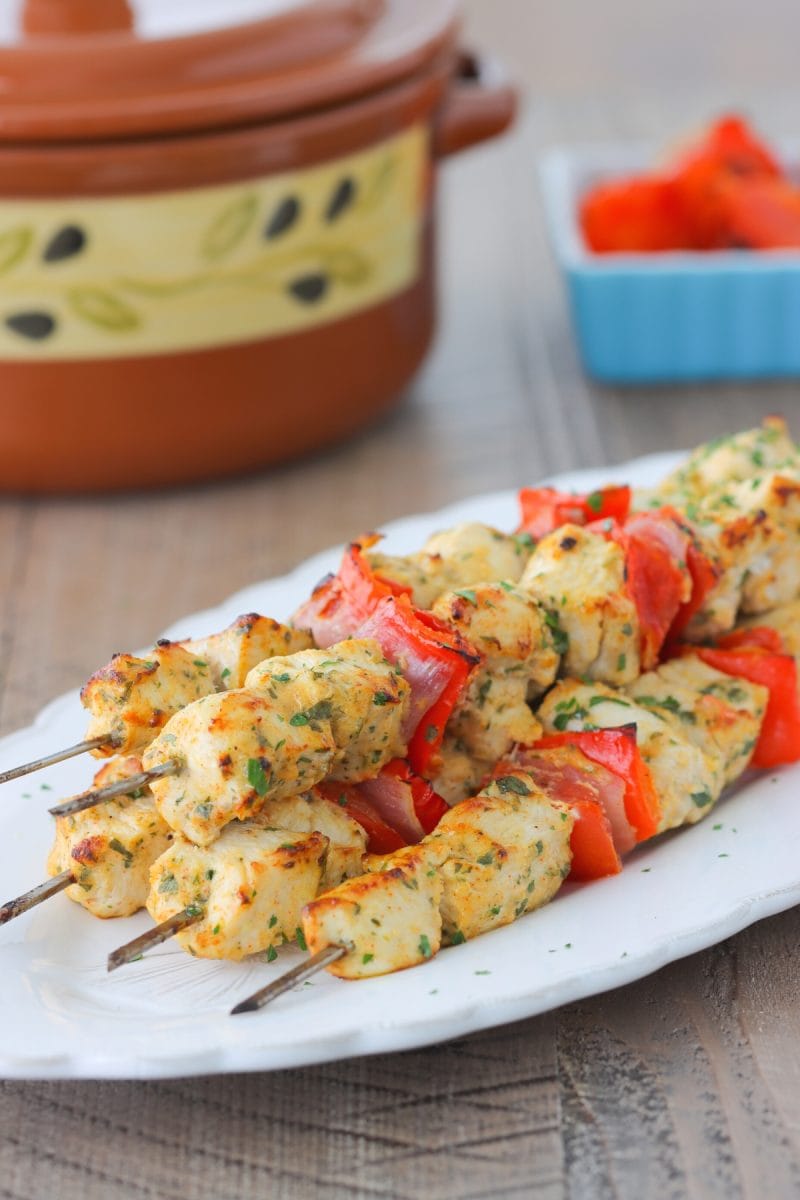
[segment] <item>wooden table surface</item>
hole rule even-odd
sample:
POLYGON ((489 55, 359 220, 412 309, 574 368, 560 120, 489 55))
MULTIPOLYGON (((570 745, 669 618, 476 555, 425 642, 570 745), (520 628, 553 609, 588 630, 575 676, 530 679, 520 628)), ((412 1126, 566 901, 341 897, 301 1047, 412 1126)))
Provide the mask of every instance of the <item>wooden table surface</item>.
MULTIPOLYGON (((765 68, 763 28, 755 17, 710 54, 713 70, 700 70, 695 46, 681 87, 675 25, 693 10, 682 0, 662 44, 650 33, 653 70, 630 68, 612 37, 596 53, 598 25, 561 72, 530 0, 487 5, 472 0, 471 26, 484 43, 494 39, 532 84, 533 103, 511 138, 448 165, 442 180, 442 316, 438 344, 415 388, 395 415, 347 446, 284 470, 228 483, 146 496, 0 503, 0 724, 5 732, 26 723, 47 699, 80 681, 114 649, 145 644, 181 614, 212 604, 245 583, 283 572, 299 559, 370 526, 484 490, 518 485, 567 467, 620 461, 653 450, 681 447, 783 410, 799 432, 796 383, 623 390, 593 387, 581 373, 557 276, 547 246, 534 177, 536 152, 560 140, 669 135, 734 101, 746 102, 766 129, 792 131, 798 16, 780 0, 757 10, 793 23, 771 42, 776 73, 765 68)), ((788 1197, 800 1195, 800 1017, 797 1000, 800 912, 780 915, 633 985, 519 1024, 424 1050, 274 1074, 149 1083, 9 1083, 0 1086, 0 1197, 246 1200, 257 1197, 345 1198, 612 1197, 788 1197)), ((548 18, 556 52, 581 26, 576 0, 548 18)), ((637 53, 644 38, 636 4, 616 0, 614 30, 628 9, 637 53)), ((748 15, 739 2, 724 11, 748 15)))

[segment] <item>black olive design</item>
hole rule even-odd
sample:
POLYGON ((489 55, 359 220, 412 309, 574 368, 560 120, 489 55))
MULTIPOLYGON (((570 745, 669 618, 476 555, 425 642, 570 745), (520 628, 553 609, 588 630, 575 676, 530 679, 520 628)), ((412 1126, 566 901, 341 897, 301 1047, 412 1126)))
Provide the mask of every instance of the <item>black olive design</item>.
POLYGON ((85 231, 77 225, 65 225, 55 233, 46 246, 43 253, 44 262, 57 262, 74 256, 80 253, 86 245, 87 239, 85 231))
POLYGON ((55 318, 45 311, 27 311, 13 314, 5 319, 6 326, 19 335, 33 341, 39 341, 48 337, 54 332, 56 324, 55 318))
POLYGON ((337 185, 330 199, 325 214, 325 220, 330 223, 339 218, 352 204, 355 198, 357 189, 355 181, 350 177, 344 177, 337 185))
POLYGON ((301 210, 301 205, 297 197, 290 195, 283 199, 278 205, 264 229, 264 238, 273 239, 287 232, 298 220, 301 210))
POLYGON ((323 273, 314 273, 299 277, 289 284, 289 290, 296 299, 306 304, 312 304, 321 300, 328 291, 330 280, 329 276, 323 273))

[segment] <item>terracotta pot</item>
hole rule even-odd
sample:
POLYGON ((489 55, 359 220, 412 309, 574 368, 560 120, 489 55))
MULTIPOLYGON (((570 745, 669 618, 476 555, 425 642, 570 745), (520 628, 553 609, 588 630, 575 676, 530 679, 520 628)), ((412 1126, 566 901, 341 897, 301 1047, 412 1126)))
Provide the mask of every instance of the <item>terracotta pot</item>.
MULTIPOLYGON (((29 0, 19 41, 0 47, 0 74, 10 85, 0 99, 0 487, 7 491, 64 491, 148 486, 208 477, 284 460, 347 435, 392 405, 423 359, 434 327, 434 192, 437 159, 502 131, 513 117, 514 93, 456 50, 456 11, 449 0, 323 0, 236 25, 186 32, 148 26, 170 19, 165 1, 29 0)), ((229 0, 226 15, 283 7, 287 0, 229 0)))

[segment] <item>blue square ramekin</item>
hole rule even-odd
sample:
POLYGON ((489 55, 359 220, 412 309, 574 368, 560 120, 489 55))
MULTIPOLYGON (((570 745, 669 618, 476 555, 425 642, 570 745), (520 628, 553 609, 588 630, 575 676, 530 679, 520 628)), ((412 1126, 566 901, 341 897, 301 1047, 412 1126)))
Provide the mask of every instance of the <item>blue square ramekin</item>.
POLYGON ((571 310, 583 364, 588 373, 601 382, 619 384, 800 376, 800 251, 737 251, 594 254, 585 246, 579 224, 579 197, 596 182, 640 171, 655 160, 651 148, 636 146, 594 146, 550 151, 541 161, 540 176, 547 219, 557 258, 566 278, 571 310))

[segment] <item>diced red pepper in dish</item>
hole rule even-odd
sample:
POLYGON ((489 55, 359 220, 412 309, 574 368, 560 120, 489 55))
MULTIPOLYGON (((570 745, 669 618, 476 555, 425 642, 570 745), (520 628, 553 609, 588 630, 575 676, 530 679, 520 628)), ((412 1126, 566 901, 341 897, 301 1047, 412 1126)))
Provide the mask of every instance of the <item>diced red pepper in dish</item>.
POLYGON ((800 699, 798 695, 798 677, 796 660, 790 655, 771 652, 758 644, 760 634, 749 645, 740 642, 737 648, 730 649, 698 646, 690 648, 708 665, 728 675, 760 684, 769 690, 769 698, 760 733, 751 761, 755 767, 768 768, 800 761, 800 699))
POLYGON ((689 243, 691 234, 671 180, 657 175, 649 175, 603 183, 595 187, 583 197, 580 208, 581 230, 588 246, 594 253, 637 252, 661 252, 685 248, 689 243))
POLYGON ((544 749, 571 745, 577 747, 587 758, 603 766, 621 778, 625 784, 624 802, 625 816, 634 830, 637 842, 645 840, 658 832, 661 818, 661 805, 649 770, 637 745, 635 725, 613 729, 556 733, 545 735, 536 744, 536 748, 544 749))
POLYGON ((730 247, 759 250, 800 248, 800 190, 787 180, 763 177, 741 180, 731 180, 720 189, 720 202, 722 229, 721 239, 730 247))
POLYGON ((567 523, 583 525, 600 518, 611 518, 622 522, 630 512, 631 488, 625 485, 602 488, 590 493, 565 493, 549 487, 520 489, 519 500, 521 511, 521 522, 518 532, 526 532, 537 541, 567 523))
POLYGON ((676 250, 709 250, 738 244, 762 248, 772 245, 794 245, 796 223, 793 190, 783 178, 781 169, 773 154, 742 118, 726 114, 660 170, 628 178, 600 183, 583 196, 580 207, 580 223, 588 247, 596 253, 621 252, 654 252, 676 250))
POLYGON ((739 185, 760 178, 778 178, 782 173, 780 166, 770 151, 743 119, 735 115, 727 115, 715 122, 699 140, 688 148, 677 160, 671 173, 671 183, 684 221, 692 233, 686 248, 711 249, 729 245, 728 220, 729 196, 739 185))

